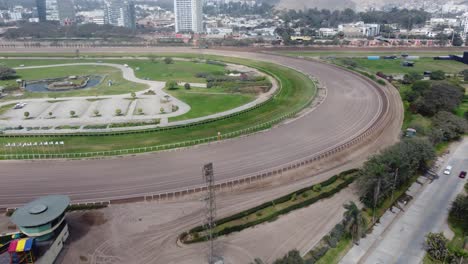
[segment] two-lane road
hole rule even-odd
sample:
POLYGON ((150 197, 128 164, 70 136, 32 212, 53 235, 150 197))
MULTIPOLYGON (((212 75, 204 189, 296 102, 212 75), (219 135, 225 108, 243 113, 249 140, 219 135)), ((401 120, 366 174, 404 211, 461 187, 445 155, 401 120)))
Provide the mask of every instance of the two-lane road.
POLYGON ((372 249, 360 262, 368 264, 420 263, 425 255, 424 245, 425 237, 429 232, 442 232, 448 213, 451 203, 462 190, 466 180, 458 178, 458 176, 461 170, 468 170, 468 138, 465 138, 464 142, 459 146, 440 170, 439 175, 440 178, 435 180, 420 193, 406 210, 401 217, 396 220, 372 249), (454 166, 451 175, 444 175, 442 172, 447 165, 454 166))
MULTIPOLYGON (((159 192, 201 184, 200 170, 203 163, 214 162, 217 180, 224 180, 254 173, 301 159, 345 142, 361 134, 370 127, 379 119, 384 118, 380 114, 384 112, 397 116, 402 114, 402 107, 391 87, 380 88, 374 83, 357 75, 327 64, 273 55, 237 52, 232 54, 224 54, 274 62, 291 67, 316 77, 328 90, 327 99, 314 111, 294 121, 263 133, 210 145, 205 145, 180 151, 155 153, 130 157, 96 160, 50 161, 39 161, 31 162, 9 161, 0 162, 0 180, 1 184, 0 207, 18 205, 41 195, 62 193, 69 195, 74 200, 100 200, 159 192), (379 89, 387 89, 384 95, 379 89), (393 97, 393 101, 387 97, 393 97)), ((398 130, 393 129, 387 132, 397 136, 398 130)), ((401 118, 396 118, 391 122, 401 122, 401 118)))

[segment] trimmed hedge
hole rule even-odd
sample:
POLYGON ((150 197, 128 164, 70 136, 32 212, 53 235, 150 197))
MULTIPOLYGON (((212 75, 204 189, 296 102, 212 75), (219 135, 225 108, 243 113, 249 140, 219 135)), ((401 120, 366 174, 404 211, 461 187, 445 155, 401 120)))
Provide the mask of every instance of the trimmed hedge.
MULTIPOLYGON (((279 210, 267 217, 262 218, 240 225, 225 228, 215 234, 218 236, 226 235, 235 232, 266 222, 274 221, 281 215, 286 214, 294 210, 308 206, 322 199, 330 197, 350 185, 355 179, 354 175, 359 169, 352 169, 333 176, 325 181, 299 190, 271 201, 264 203, 260 205, 216 221, 215 224, 217 226, 239 219, 276 204, 280 204, 289 201, 295 197, 297 197, 307 191, 311 190, 317 185, 321 185, 322 188, 330 185, 334 183, 339 179, 343 179, 343 182, 331 190, 321 193, 313 198, 307 199, 301 202, 279 210)), ((204 241, 208 238, 204 236, 200 236, 189 241, 181 239, 183 242, 189 244, 204 241)), ((198 226, 191 229, 188 233, 193 234, 205 231, 203 226, 198 226)), ((187 238, 186 234, 182 237, 187 238)))

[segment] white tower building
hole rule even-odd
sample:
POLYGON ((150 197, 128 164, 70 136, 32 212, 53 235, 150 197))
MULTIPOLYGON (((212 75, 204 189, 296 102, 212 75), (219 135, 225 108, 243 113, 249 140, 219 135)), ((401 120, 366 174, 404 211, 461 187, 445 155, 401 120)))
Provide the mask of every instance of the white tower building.
POLYGON ((202 8, 203 4, 202 0, 174 0, 174 4, 175 14, 176 19, 175 24, 176 32, 184 32, 203 33, 203 19, 202 8))

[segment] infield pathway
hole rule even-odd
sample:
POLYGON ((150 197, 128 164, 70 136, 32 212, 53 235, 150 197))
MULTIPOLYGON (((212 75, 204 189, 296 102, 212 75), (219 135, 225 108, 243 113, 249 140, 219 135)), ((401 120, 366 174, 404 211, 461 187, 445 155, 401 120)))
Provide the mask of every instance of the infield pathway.
MULTIPOLYGON (((314 111, 292 122, 287 123, 266 132, 240 138, 178 151, 154 153, 130 157, 95 160, 49 161, 4 161, 0 163, 0 179, 3 188, 0 194, 0 207, 17 205, 29 201, 38 196, 57 193, 69 195, 75 201, 98 200, 129 197, 134 195, 147 194, 198 185, 202 183, 201 168, 204 163, 213 162, 217 180, 224 180, 256 173, 310 156, 348 141, 361 134, 375 123, 381 112, 387 108, 389 112, 402 114, 401 101, 388 103, 388 97, 396 97, 395 92, 386 91, 387 96, 383 96, 377 89, 382 89, 369 80, 331 65, 298 59, 257 53, 234 53, 219 52, 223 55, 239 56, 251 59, 270 61, 291 67, 317 78, 328 90, 327 99, 314 111)), ((186 49, 177 52, 194 52, 186 49)), ((384 90, 393 88, 385 86, 384 90)))

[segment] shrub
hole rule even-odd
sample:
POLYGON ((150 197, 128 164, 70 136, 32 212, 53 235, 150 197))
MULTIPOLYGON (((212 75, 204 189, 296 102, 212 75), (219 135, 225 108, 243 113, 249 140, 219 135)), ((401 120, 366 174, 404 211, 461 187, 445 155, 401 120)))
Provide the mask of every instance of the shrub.
POLYGON ((16 77, 16 72, 15 70, 4 66, 0 66, 0 80, 4 80, 11 79, 15 77, 16 77))
POLYGON ((445 72, 440 70, 435 71, 431 72, 430 77, 431 80, 444 80, 445 78, 445 72))
POLYGON ((170 90, 173 90, 178 89, 178 85, 176 81, 168 81, 166 84, 166 88, 170 90))
POLYGON ((378 82, 376 83, 379 83, 381 85, 386 85, 386 82, 384 80, 380 79, 376 81, 378 82))
POLYGON ((191 88, 191 87, 190 83, 186 83, 185 82, 184 87, 186 90, 190 90, 191 88))
POLYGON ((320 192, 322 190, 322 186, 319 184, 315 184, 317 185, 314 185, 312 189, 313 189, 314 192, 320 192))
POLYGON ((357 67, 357 63, 352 59, 348 58, 344 59, 342 59, 343 64, 352 68, 353 68, 357 67))
POLYGON ((164 58, 164 63, 167 64, 172 64, 174 62, 172 58, 171 57, 168 57, 164 58))

